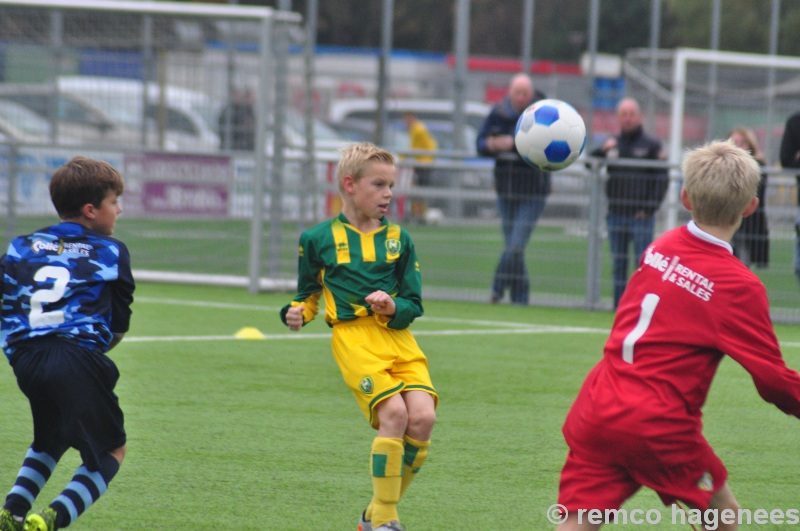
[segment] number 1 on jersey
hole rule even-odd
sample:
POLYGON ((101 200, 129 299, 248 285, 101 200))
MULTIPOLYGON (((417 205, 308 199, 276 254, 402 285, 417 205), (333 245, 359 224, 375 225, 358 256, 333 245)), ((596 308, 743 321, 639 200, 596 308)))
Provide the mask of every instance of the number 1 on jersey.
POLYGON ((635 344, 644 334, 647 330, 651 322, 655 310, 660 300, 659 296, 651 293, 645 296, 641 304, 641 313, 637 325, 628 333, 623 342, 623 352, 622 357, 623 361, 632 364, 634 360, 634 348, 635 344))

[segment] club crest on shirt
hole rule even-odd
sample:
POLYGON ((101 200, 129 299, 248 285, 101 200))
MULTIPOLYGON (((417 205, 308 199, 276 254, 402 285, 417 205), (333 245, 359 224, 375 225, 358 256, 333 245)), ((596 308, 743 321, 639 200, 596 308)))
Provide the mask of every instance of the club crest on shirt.
POLYGON ((366 376, 360 380, 359 386, 362 392, 369 395, 374 391, 374 384, 372 379, 370 376, 366 376))
POLYGON ((387 252, 390 256, 396 256, 400 253, 401 245, 400 241, 394 238, 386 239, 385 245, 387 252))
POLYGON ((713 491, 714 487, 714 483, 712 477, 708 471, 706 471, 697 482, 697 487, 701 490, 709 492, 713 491))

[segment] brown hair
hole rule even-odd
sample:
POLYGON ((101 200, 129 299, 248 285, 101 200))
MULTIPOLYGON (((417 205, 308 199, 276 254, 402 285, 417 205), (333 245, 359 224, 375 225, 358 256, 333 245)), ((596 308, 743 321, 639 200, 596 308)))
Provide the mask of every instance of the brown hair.
POLYGON ((124 182, 119 172, 112 166, 106 162, 80 156, 76 156, 55 171, 50 181, 49 188, 51 199, 60 219, 72 219, 80 216, 82 207, 88 203, 98 208, 109 192, 115 192, 120 196, 124 190, 124 182))

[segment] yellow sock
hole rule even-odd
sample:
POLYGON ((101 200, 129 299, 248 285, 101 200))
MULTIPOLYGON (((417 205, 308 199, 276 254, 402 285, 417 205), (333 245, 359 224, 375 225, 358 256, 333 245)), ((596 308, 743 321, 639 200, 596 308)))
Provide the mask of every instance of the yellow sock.
POLYGON ((403 472, 401 486, 401 498, 423 464, 427 457, 429 448, 431 443, 430 440, 424 442, 416 440, 406 435, 403 439, 405 444, 403 472))
POLYGON ((404 444, 402 439, 377 437, 373 441, 371 453, 371 469, 373 484, 373 498, 367 515, 372 521, 373 529, 393 520, 399 520, 397 507, 400 497, 403 469, 404 444))

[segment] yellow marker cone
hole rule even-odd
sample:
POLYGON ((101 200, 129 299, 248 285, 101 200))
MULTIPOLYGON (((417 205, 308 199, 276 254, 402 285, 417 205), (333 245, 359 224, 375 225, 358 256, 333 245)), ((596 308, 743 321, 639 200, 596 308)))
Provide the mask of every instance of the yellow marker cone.
POLYGON ((256 328, 254 327, 245 327, 236 332, 235 337, 239 339, 256 340, 261 340, 265 339, 265 335, 256 328))

